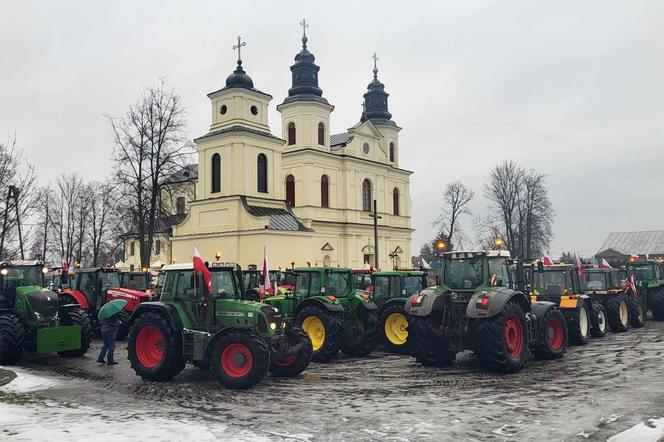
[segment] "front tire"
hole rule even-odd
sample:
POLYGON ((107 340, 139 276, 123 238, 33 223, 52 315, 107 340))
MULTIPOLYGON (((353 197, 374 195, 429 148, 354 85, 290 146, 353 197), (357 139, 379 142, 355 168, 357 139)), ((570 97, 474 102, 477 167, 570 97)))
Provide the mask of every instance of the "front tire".
POLYGON ((343 337, 343 324, 342 319, 335 315, 316 306, 306 306, 297 315, 296 322, 308 335, 311 341, 313 351, 311 360, 315 362, 326 362, 336 356, 340 348, 343 337))
POLYGON ((79 308, 69 308, 62 311, 61 309, 61 321, 63 325, 78 325, 81 330, 81 345, 79 349, 57 352, 62 357, 78 357, 87 353, 93 334, 92 328, 89 317, 85 311, 79 308))
POLYGON ((474 321, 473 339, 475 343, 475 352, 492 370, 507 373, 519 371, 523 368, 527 359, 529 346, 526 317, 522 307, 513 299, 506 303, 502 311, 497 315, 493 317, 474 321))
POLYGON ((438 366, 451 364, 456 358, 456 353, 449 350, 449 346, 447 341, 439 337, 433 332, 431 322, 431 317, 411 317, 409 323, 408 346, 412 355, 418 362, 424 366, 438 366))
POLYGON ((362 330, 360 336, 355 336, 345 335, 341 347, 342 352, 351 356, 361 357, 369 354, 376 348, 378 334, 377 330, 378 322, 378 315, 376 310, 365 310, 362 325, 362 330))
POLYGON ((626 297, 622 295, 618 295, 608 299, 606 306, 610 329, 614 332, 624 332, 628 330, 630 319, 628 301, 626 297))
POLYGON ((389 352, 397 354, 406 354, 409 352, 408 343, 408 317, 402 305, 396 304, 388 304, 379 316, 378 327, 381 334, 382 341, 389 352))
POLYGON ((658 290, 648 294, 648 306, 652 313, 654 319, 658 321, 664 321, 664 288, 661 288, 658 290))
POLYGON ((590 332, 590 317, 585 303, 575 309, 572 311, 567 311, 565 315, 567 322, 569 334, 569 341, 574 345, 579 345, 577 346, 585 345, 589 342, 590 332))
POLYGON ((151 311, 141 314, 130 329, 128 345, 128 359, 136 374, 149 381, 163 381, 171 379, 180 373, 185 365, 183 354, 183 346, 181 334, 172 328, 167 319, 160 313, 151 311))
POLYGON ((599 303, 593 303, 593 311, 591 319, 591 328, 590 332, 592 336, 597 338, 601 338, 606 336, 608 332, 608 325, 607 312, 603 304, 599 303))
POLYGON ((564 316, 560 310, 556 308, 552 308, 545 313, 538 325, 538 338, 535 353, 536 357, 543 359, 555 359, 562 358, 567 351, 568 335, 567 324, 564 316))
POLYGON ((310 363, 313 351, 311 341, 307 333, 299 327, 295 326, 286 329, 285 331, 289 345, 293 347, 297 345, 302 345, 297 352, 279 360, 271 360, 270 371, 273 376, 282 377, 293 377, 298 375, 304 371, 310 363))
POLYGON ((249 332, 242 332, 230 331, 223 335, 215 342, 212 352, 211 368, 220 384, 227 388, 236 390, 249 388, 259 383, 266 375, 270 361, 269 348, 265 340, 249 332))
POLYGON ((25 330, 18 316, 11 312, 4 312, 0 314, 0 365, 9 365, 18 361, 22 355, 25 342, 25 330))
POLYGON ((646 318, 646 313, 644 305, 640 298, 636 297, 637 298, 629 298, 628 302, 629 306, 630 325, 635 328, 641 328, 645 326, 646 318))

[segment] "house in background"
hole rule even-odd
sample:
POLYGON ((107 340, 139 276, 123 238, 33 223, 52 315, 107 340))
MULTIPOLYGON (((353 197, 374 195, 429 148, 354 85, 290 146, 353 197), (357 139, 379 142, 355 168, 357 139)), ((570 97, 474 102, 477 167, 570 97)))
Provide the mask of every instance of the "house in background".
POLYGON ((640 259, 664 259, 664 230, 657 230, 653 231, 629 232, 611 232, 601 246, 596 255, 598 260, 605 259, 614 267, 624 265, 631 255, 638 255, 640 259))

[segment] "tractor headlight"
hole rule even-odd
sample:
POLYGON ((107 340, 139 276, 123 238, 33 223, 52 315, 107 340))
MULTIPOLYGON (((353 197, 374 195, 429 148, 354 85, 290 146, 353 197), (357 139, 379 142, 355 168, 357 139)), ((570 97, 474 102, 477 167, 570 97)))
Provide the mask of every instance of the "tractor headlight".
POLYGON ((276 330, 277 326, 276 323, 272 322, 268 325, 270 325, 270 327, 272 330, 276 330))
POLYGON ((41 321, 42 319, 42 318, 41 314, 37 312, 33 312, 35 317, 37 321, 41 321))

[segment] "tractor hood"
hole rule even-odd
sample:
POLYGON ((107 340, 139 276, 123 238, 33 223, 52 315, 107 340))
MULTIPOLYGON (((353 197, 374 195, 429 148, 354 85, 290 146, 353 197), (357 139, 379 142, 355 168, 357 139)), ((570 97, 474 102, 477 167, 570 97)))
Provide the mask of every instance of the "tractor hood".
POLYGON ((58 295, 53 291, 42 289, 36 286, 29 286, 27 287, 21 287, 17 289, 17 294, 24 297, 33 311, 44 317, 53 317, 58 311, 59 302, 58 299, 58 295))
POLYGON ((149 299, 150 295, 146 292, 124 288, 110 288, 107 290, 107 294, 117 298, 123 298, 128 300, 145 301, 149 299))

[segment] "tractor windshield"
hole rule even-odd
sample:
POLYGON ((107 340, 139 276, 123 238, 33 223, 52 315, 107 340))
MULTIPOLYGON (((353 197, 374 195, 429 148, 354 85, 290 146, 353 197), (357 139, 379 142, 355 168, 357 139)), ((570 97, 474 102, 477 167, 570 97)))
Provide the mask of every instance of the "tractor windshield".
POLYGON ((533 272, 533 283, 532 287, 534 295, 541 295, 560 296, 568 293, 572 286, 571 279, 567 270, 546 270, 542 272, 533 272))
POLYGON ((295 295, 298 297, 302 297, 315 296, 320 294, 320 274, 317 272, 296 272, 295 275, 295 295))
MULTIPOLYGON (((212 293, 213 295, 221 298, 234 299, 236 298, 236 294, 235 275, 233 270, 224 270, 220 271, 211 271, 212 281, 211 279, 212 286, 212 293)), ((198 282, 202 283, 202 275, 198 282)))
POLYGON ((585 289, 590 290, 604 290, 608 288, 608 282, 606 276, 608 276, 608 273, 600 272, 586 272, 585 277, 585 289))
POLYGON ((656 279, 656 273, 654 264, 646 263, 641 264, 637 264, 633 265, 633 268, 635 275, 636 280, 652 280, 656 279))
POLYGON ((102 291, 105 292, 109 288, 118 288, 121 286, 120 283, 119 272, 101 272, 100 280, 101 278, 102 291))
POLYGON ((145 291, 148 289, 148 274, 146 273, 135 274, 127 273, 122 273, 120 279, 122 288, 127 288, 132 290, 145 291))
POLYGON ((420 291, 424 288, 423 280, 422 276, 417 276, 414 275, 410 276, 404 276, 404 288, 406 291, 406 296, 410 296, 420 291))
POLYGON ((14 287, 29 286, 37 286, 42 287, 44 282, 44 274, 41 267, 33 266, 26 266, 24 267, 10 267, 2 269, 4 285, 10 284, 14 287))
POLYGON ((350 272, 329 272, 328 277, 327 293, 334 296, 339 297, 343 297, 347 295, 351 290, 350 272))
POLYGON ((458 259, 451 259, 445 262, 444 273, 444 281, 447 286, 454 289, 467 290, 472 290, 482 285, 482 260, 477 256, 472 258, 458 259))

